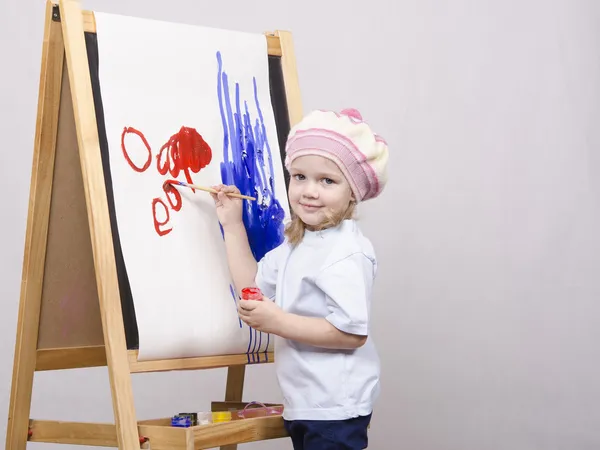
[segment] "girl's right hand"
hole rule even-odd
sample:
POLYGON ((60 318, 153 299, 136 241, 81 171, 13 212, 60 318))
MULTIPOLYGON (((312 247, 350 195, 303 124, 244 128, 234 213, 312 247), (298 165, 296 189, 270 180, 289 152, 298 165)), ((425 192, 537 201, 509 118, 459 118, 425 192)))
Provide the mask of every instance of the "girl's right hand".
POLYGON ((233 185, 218 185, 212 187, 218 191, 217 194, 211 193, 211 194, 216 206, 217 216, 223 228, 243 224, 242 215, 242 208, 243 200, 235 197, 230 197, 225 193, 240 193, 239 189, 233 185))

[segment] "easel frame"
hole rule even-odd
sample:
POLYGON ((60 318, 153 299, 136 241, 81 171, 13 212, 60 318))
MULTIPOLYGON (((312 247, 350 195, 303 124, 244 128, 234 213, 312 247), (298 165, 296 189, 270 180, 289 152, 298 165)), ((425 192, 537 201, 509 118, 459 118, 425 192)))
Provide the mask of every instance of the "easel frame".
MULTIPOLYGON (((47 0, 32 169, 13 372, 5 450, 25 450, 28 441, 114 447, 124 450, 132 450, 151 445, 152 450, 187 450, 218 447, 229 450, 235 450, 239 443, 286 437, 281 417, 266 417, 184 428, 171 427, 169 419, 137 421, 131 382, 131 373, 228 367, 225 402, 213 402, 212 410, 223 410, 243 407, 242 397, 247 355, 238 355, 137 362, 137 351, 127 349, 105 184, 99 146, 99 140, 85 39, 85 32, 95 33, 94 12, 82 11, 78 0, 60 0, 58 5, 47 0), (63 346, 40 348, 38 339, 41 322, 45 271, 55 176, 55 163, 61 113, 65 100, 63 96, 66 81, 70 90, 73 117, 85 199, 85 210, 90 240, 103 341, 101 345, 63 346), (35 371, 82 368, 108 366, 115 424, 48 421, 33 420, 29 417, 35 371)), ((290 127, 301 119, 302 109, 296 65, 291 33, 283 31, 265 33, 269 55, 280 56, 290 127)))

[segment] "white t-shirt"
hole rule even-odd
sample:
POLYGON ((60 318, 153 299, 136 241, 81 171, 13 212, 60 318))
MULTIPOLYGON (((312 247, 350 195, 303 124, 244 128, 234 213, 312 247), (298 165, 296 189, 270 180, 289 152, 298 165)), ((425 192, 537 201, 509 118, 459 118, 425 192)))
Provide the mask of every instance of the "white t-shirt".
MULTIPOLYGON (((294 248, 286 241, 265 255, 258 264, 256 283, 264 295, 274 300, 285 311, 304 316, 323 317, 340 330, 350 333, 368 335, 373 283, 377 269, 375 253, 370 241, 362 234, 355 220, 346 220, 337 227, 317 232, 306 231, 302 242, 294 248)), ((284 418, 288 420, 341 420, 369 414, 379 393, 380 362, 372 337, 369 336, 365 344, 354 350, 335 350, 316 347, 278 337, 275 338, 275 366, 284 401, 284 418)))

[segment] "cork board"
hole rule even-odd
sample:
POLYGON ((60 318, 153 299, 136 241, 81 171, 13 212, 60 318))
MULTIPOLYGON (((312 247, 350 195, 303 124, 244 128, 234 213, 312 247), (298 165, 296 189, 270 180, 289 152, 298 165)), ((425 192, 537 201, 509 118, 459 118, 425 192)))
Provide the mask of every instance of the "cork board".
POLYGON ((102 345, 103 337, 89 226, 87 215, 82 175, 79 157, 73 110, 66 63, 63 70, 55 162, 49 219, 48 238, 42 293, 38 342, 38 349, 102 345))

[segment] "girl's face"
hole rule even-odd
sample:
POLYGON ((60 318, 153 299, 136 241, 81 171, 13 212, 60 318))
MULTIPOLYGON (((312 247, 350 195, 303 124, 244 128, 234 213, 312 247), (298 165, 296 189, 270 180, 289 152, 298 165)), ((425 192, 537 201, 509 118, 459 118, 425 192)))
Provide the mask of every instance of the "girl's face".
POLYGON ((351 188, 342 172, 334 162, 324 157, 316 155, 307 155, 296 158, 292 163, 289 169, 290 175, 289 195, 290 205, 295 214, 308 226, 317 226, 327 218, 326 213, 340 214, 344 212, 353 198, 351 188))

